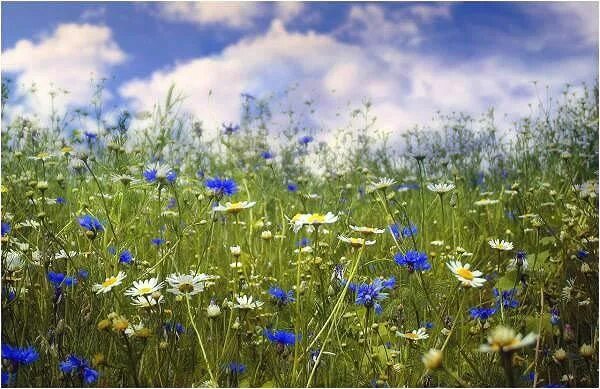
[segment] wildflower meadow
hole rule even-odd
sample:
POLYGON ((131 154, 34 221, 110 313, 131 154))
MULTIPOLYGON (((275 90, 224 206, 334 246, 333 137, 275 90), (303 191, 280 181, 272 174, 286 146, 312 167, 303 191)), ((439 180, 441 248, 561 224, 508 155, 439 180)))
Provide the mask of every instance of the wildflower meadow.
POLYGON ((48 128, 24 117, 2 127, 2 386, 281 387, 598 386, 598 88, 579 94, 566 91, 558 108, 520 119, 512 128, 497 128, 490 114, 476 120, 463 115, 440 116, 441 130, 414 129, 393 147, 380 137, 368 103, 350 113, 356 126, 336 134, 345 140, 343 149, 318 141, 319 131, 294 127, 294 117, 276 139, 265 103, 244 96, 246 113, 239 124, 224 123, 213 140, 204 139, 202 123, 178 115, 175 90, 141 122, 124 110, 115 121, 105 120, 101 109, 95 110, 96 131, 68 131, 58 119, 48 128))

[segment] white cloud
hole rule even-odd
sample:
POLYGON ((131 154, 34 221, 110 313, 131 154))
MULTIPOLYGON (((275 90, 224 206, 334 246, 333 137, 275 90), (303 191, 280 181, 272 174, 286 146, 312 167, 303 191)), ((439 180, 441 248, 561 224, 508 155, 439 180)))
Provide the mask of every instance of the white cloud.
POLYGON ((15 95, 19 102, 10 106, 9 118, 17 114, 28 114, 35 112, 42 118, 47 118, 51 111, 49 92, 61 89, 67 90, 68 94, 58 92, 54 104, 56 110, 63 111, 67 106, 88 104, 93 94, 91 79, 98 80, 107 76, 111 67, 119 64, 126 60, 126 55, 113 40, 112 33, 108 27, 88 24, 61 24, 49 35, 44 36, 37 42, 30 40, 20 40, 13 47, 2 52, 2 72, 14 75, 15 95), (31 84, 35 84, 36 93, 30 94, 31 84))
POLYGON ((159 15, 168 20, 195 23, 202 25, 223 25, 237 29, 247 29, 253 27, 256 22, 266 10, 265 4, 249 2, 169 2, 160 4, 159 11, 159 15))
POLYGON ((105 18, 106 14, 106 7, 102 6, 102 7, 89 8, 82 12, 83 13, 79 16, 81 20, 86 21, 101 20, 105 18))
POLYGON ((150 77, 129 81, 119 91, 137 109, 148 109, 166 92, 172 83, 188 97, 183 104, 183 109, 196 115, 215 128, 223 121, 238 121, 241 107, 240 93, 247 92, 257 96, 263 96, 283 90, 297 82, 298 86, 290 96, 295 99, 297 108, 308 98, 314 98, 319 125, 328 130, 347 125, 348 100, 354 108, 365 98, 370 98, 380 127, 395 132, 401 132, 417 124, 427 124, 438 110, 447 113, 459 111, 475 114, 483 113, 493 105, 498 114, 522 115, 529 113, 528 103, 536 103, 532 80, 549 86, 558 94, 566 82, 591 81, 597 71, 596 63, 585 56, 575 57, 534 66, 509 60, 502 56, 463 61, 458 65, 448 65, 445 59, 407 51, 390 45, 375 46, 344 43, 331 36, 312 32, 298 33, 287 31, 281 21, 276 20, 264 35, 242 40, 226 48, 219 54, 178 64, 172 68, 154 72, 150 77))
POLYGON ((287 22, 294 19, 304 11, 305 11, 305 7, 302 2, 290 1, 284 2, 275 2, 275 16, 284 22, 287 22))

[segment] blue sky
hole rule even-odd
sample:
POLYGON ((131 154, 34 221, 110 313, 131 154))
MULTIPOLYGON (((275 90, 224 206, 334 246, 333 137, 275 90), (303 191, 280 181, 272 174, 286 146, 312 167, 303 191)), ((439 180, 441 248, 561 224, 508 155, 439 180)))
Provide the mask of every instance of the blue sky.
POLYGON ((47 92, 55 87, 66 88, 70 93, 59 98, 58 107, 65 109, 79 106, 91 98, 90 75, 109 78, 104 101, 109 110, 118 105, 136 111, 150 109, 155 102, 161 101, 172 83, 187 97, 182 107, 188 112, 215 123, 238 120, 242 91, 259 96, 279 94, 291 85, 298 85, 283 105, 311 97, 318 103, 320 124, 326 127, 340 125, 338 113, 349 103, 357 104, 366 98, 372 99, 380 124, 394 131, 425 122, 438 110, 480 113, 493 106, 500 112, 511 116, 527 114, 527 102, 535 102, 537 92, 531 81, 550 86, 552 94, 558 94, 566 83, 594 82, 598 76, 598 3, 357 3, 118 3, 102 2, 68 3, 44 2, 38 3, 2 2, 2 75, 13 79, 14 104, 8 115, 37 111, 42 119, 49 111, 47 92), (31 95, 26 91, 34 81, 38 95, 31 95))

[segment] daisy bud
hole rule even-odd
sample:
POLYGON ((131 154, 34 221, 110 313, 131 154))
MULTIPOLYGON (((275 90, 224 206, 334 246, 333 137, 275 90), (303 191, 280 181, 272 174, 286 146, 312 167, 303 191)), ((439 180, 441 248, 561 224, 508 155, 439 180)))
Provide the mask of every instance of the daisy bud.
POLYGON ((107 316, 109 320, 113 320, 118 317, 118 314, 116 312, 112 312, 107 316))
POLYGON ((440 350, 432 348, 424 354, 422 358, 423 363, 428 370, 433 370, 437 369, 441 367, 443 358, 443 354, 440 350))
POLYGON ((581 272, 585 274, 585 273, 589 273, 592 272, 590 265, 588 263, 584 262, 581 266, 581 272))
POLYGON ((97 323, 97 329, 101 331, 106 330, 110 327, 111 323, 110 320, 106 319, 104 319, 97 323))
POLYGON ((566 359, 567 358, 567 354, 565 350, 562 348, 560 348, 556 350, 553 355, 553 359, 556 363, 560 363, 566 359))
POLYGON ((125 331, 128 328, 129 324, 128 320, 123 318, 119 318, 113 321, 113 330, 119 332, 125 331))
POLYGON ((219 306, 214 303, 214 301, 213 299, 207 308, 207 314, 209 318, 213 318, 218 316, 221 314, 221 310, 219 306))
POLYGON ((240 246, 231 246, 230 249, 231 254, 235 257, 239 257, 241 254, 241 250, 240 246))
POLYGON ((151 294, 153 295, 151 295, 154 300, 158 301, 162 295, 160 291, 156 291, 151 294))
POLYGON ((272 239, 272 232, 268 230, 261 232, 261 238, 264 240, 268 240, 272 239))
POLYGON ((585 358, 590 359, 592 358, 594 354, 594 350, 593 346, 587 344, 583 344, 580 348, 580 354, 585 358))
POLYGON ((48 189, 48 182, 46 181, 38 181, 36 185, 36 188, 42 192, 48 189))
POLYGON ((167 349, 168 347, 168 342, 164 341, 161 341, 159 344, 159 348, 163 350, 167 349))

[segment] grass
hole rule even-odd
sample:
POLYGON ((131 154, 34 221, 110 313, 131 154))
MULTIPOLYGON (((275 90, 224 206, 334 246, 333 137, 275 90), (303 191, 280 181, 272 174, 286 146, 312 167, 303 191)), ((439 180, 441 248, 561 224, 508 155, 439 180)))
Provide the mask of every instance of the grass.
POLYGON ((489 115, 477 121, 465 116, 440 117, 441 131, 407 131, 400 154, 370 118, 370 103, 350 114, 361 124, 334 134, 347 141, 341 149, 297 139, 317 133, 294 128, 292 117, 277 144, 267 142, 274 129, 267 111, 249 99, 238 131, 219 130, 217 138, 208 141, 200 123, 176 114, 179 100, 172 92, 148 120, 131 124, 131 116, 124 112, 113 126, 95 109, 99 131, 86 135, 71 131, 76 123, 54 123, 48 128, 33 120, 21 118, 2 127, 2 373, 10 386, 231 386, 249 387, 482 386, 598 385, 598 107, 597 90, 576 96, 567 91, 558 109, 520 120, 512 130, 499 131, 489 115), (167 285, 141 299, 157 304, 145 308, 135 307, 124 293, 135 281, 157 277, 161 282, 172 273, 207 274, 218 278, 199 282, 202 292, 192 295, 170 293, 167 285), (534 342, 492 352, 481 352, 480 345, 500 343, 499 325, 534 338, 534 342), (483 287, 464 287, 446 265, 456 259, 483 273, 483 287), (421 272, 396 264, 394 257, 412 250, 426 254, 430 269, 421 272), (313 215, 296 234, 289 224, 295 214, 330 212, 338 218, 333 223, 315 224, 322 217, 313 215), (210 190, 205 183, 210 176, 234 179, 238 191, 231 196, 210 190), (178 176, 172 183, 164 175, 149 183, 143 173, 158 159, 178 176), (256 205, 236 212, 212 212, 215 203, 250 201, 256 205), (107 293, 96 294, 93 287, 121 271, 127 277, 107 293), (4 345, 35 348, 35 361, 18 360, 4 345), (81 227, 77 219, 88 214, 100 221, 103 231, 81 227), (75 286, 50 282, 49 271, 76 278, 75 286), (488 320, 472 318, 469 308, 495 308, 488 320), (489 239, 509 240, 515 246, 506 252, 490 247, 489 239), (349 226, 379 227, 384 233, 364 237, 349 226), (246 309, 235 307, 242 294, 264 303, 246 309), (59 367, 71 354, 87 360, 71 370, 59 367), (452 183, 453 189, 441 195, 428 189, 430 183, 452 183), (277 303, 268 289, 279 285, 289 298, 277 303), (424 328, 427 338, 414 340, 398 335, 424 328), (271 329, 295 333, 278 342, 270 339, 271 329), (339 235, 377 241, 372 245, 341 241, 339 235), (526 253, 527 266, 509 266, 521 250, 526 253), (135 259, 130 265, 118 262, 121 252, 128 249, 135 259), (396 283, 377 291, 365 289, 393 277, 396 283), (431 348, 439 351, 441 360, 421 360, 431 348), (388 229, 393 223, 401 227, 396 238, 388 229), (493 290, 508 292, 501 301, 493 290), (270 151, 276 158, 264 159, 263 151, 270 151), (383 176, 395 180, 392 184, 379 181, 383 176), (239 255, 229 249, 239 245, 239 255))

